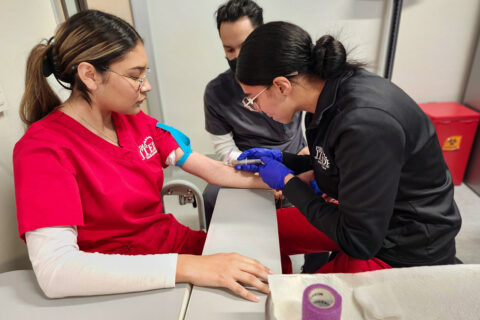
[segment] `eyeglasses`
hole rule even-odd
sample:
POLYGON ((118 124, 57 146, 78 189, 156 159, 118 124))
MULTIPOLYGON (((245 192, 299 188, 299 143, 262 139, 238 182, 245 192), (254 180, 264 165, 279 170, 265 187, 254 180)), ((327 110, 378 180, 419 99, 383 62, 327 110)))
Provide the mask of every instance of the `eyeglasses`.
POLYGON ((242 99, 242 103, 244 107, 253 112, 261 112, 261 110, 260 109, 255 107, 255 100, 264 92, 272 86, 270 85, 269 85, 262 90, 252 98, 246 96, 242 99))
MULTIPOLYGON (((242 103, 244 107, 253 112, 262 112, 259 108, 255 106, 255 101, 260 95, 271 87, 271 85, 269 85, 252 98, 250 98, 246 96, 242 99, 242 103)), ((296 71, 283 76, 289 78, 294 77, 299 75, 300 74, 296 71)))
POLYGON ((142 89, 143 84, 147 79, 148 72, 149 74, 150 72, 150 68, 146 68, 145 70, 145 74, 141 77, 136 77, 124 74, 122 74, 108 68, 103 68, 104 72, 105 71, 111 72, 116 74, 133 80, 136 82, 138 82, 138 88, 135 90, 140 91, 141 87, 142 89))

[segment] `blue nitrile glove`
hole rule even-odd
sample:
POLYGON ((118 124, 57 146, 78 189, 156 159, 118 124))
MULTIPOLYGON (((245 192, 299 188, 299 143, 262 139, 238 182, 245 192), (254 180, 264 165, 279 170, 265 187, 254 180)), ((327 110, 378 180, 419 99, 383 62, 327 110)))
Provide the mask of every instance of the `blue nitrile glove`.
POLYGON ((273 189, 280 190, 284 189, 284 181, 285 177, 289 174, 294 174, 294 172, 288 168, 282 163, 270 157, 263 157, 259 158, 265 163, 259 166, 259 173, 262 179, 267 185, 273 189))
MULTIPOLYGON (((237 160, 252 159, 259 159, 262 157, 268 157, 272 158, 276 161, 283 162, 282 152, 278 149, 256 148, 251 148, 241 153, 237 160)), ((254 172, 259 172, 259 165, 250 164, 248 165, 237 165, 234 167, 238 170, 254 172)))
POLYGON ((315 180, 311 180, 313 181, 310 181, 310 185, 312 188, 315 194, 319 195, 323 194, 323 192, 318 186, 315 180))
POLYGON ((158 122, 156 126, 160 128, 169 132, 173 137, 176 141, 177 143, 184 153, 184 154, 176 163, 177 166, 182 167, 185 162, 189 156, 192 152, 192 150, 190 144, 190 140, 187 136, 177 129, 167 125, 158 122))

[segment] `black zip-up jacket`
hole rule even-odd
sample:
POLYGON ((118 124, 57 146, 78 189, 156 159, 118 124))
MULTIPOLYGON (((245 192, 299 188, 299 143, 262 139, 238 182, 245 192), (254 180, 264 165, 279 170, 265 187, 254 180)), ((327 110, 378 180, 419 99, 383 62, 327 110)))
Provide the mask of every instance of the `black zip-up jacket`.
POLYGON ((445 264, 455 263, 455 237, 461 227, 461 218, 453 197, 454 190, 451 175, 444 161, 439 143, 432 123, 413 100, 399 88, 387 80, 364 70, 348 71, 336 79, 327 81, 319 98, 315 114, 308 113, 306 117, 306 135, 311 156, 302 156, 284 153, 284 163, 297 174, 313 168, 318 188, 339 201, 339 205, 325 202, 319 195, 315 195, 309 186, 296 177, 286 183, 283 193, 314 226, 336 242, 340 249, 351 257, 362 259, 378 258, 394 267, 445 264))

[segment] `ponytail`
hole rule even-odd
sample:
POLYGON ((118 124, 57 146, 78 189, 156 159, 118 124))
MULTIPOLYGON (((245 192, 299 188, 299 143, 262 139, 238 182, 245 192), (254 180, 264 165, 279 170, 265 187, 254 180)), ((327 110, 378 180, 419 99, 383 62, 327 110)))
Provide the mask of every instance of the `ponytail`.
POLYGON ((21 119, 28 127, 35 122, 41 119, 52 111, 62 102, 52 89, 48 83, 47 79, 44 75, 44 60, 47 59, 47 51, 49 50, 50 46, 49 42, 36 45, 31 51, 27 60, 25 80, 25 91, 21 100, 19 113, 21 119))

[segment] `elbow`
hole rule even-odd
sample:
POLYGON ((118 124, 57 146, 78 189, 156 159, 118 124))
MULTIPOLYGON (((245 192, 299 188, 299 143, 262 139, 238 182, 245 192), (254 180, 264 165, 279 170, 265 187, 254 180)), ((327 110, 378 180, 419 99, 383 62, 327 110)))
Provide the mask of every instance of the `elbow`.
POLYGON ((374 253, 370 251, 361 251, 347 250, 349 251, 343 251, 350 257, 361 260, 369 260, 373 258, 374 257, 374 253))
POLYGON ((37 263, 37 261, 33 260, 32 263, 34 273, 36 277, 37 282, 40 288, 46 297, 54 299, 55 298, 63 298, 72 294, 68 294, 68 285, 65 280, 65 277, 63 276, 58 264, 48 263, 37 263))
POLYGON ((36 273, 36 276, 38 284, 45 296, 52 299, 65 297, 66 296, 62 294, 57 290, 55 288, 55 284, 54 286, 55 280, 50 276, 40 275, 36 273))
POLYGON ((377 241, 373 241, 373 239, 346 239, 338 244, 342 252, 346 253, 350 257, 361 260, 368 260, 373 258, 379 252, 380 246, 377 241))
POLYGON ((54 299, 56 299, 64 297, 63 295, 60 295, 53 290, 42 288, 42 290, 44 294, 47 298, 54 299))

